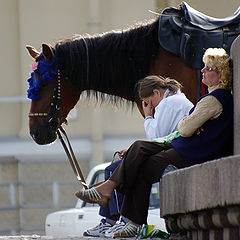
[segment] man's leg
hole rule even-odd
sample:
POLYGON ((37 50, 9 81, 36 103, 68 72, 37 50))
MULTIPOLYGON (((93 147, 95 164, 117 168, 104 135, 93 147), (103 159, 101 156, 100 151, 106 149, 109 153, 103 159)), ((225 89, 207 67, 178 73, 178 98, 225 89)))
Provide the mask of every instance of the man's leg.
MULTIPOLYGON (((110 181, 111 180, 115 182, 119 184, 118 185, 117 189, 124 194, 127 193, 132 190, 132 188, 135 182, 140 169, 143 163, 149 159, 149 157, 162 151, 165 150, 172 148, 171 144, 166 144, 148 141, 135 141, 130 147, 126 153, 125 157, 121 163, 118 167, 110 177, 110 181)), ((167 167, 166 165, 165 168, 167 167)))
POLYGON ((186 167, 190 165, 182 156, 175 151, 170 144, 166 144, 154 143, 146 141, 137 141, 130 147, 127 153, 125 158, 110 178, 112 180, 120 184, 120 188, 125 194, 124 200, 121 211, 122 215, 128 218, 134 222, 138 224, 142 224, 146 223, 149 203, 149 197, 152 183, 158 182, 165 168, 170 164, 172 164, 178 168, 186 167))
MULTIPOLYGON (((106 208, 102 207, 100 207, 100 209, 99 214, 104 217, 111 220, 116 221, 119 219, 120 211, 122 205, 123 199, 123 194, 119 193, 116 189, 113 192, 112 196, 110 199, 106 208)), ((108 166, 105 170, 105 181, 109 178, 117 167, 118 167, 122 160, 117 160, 108 166)))
MULTIPOLYGON (((99 214, 100 215, 104 217, 97 226, 94 227, 87 230, 82 234, 85 236, 105 237, 105 232, 114 226, 120 215, 120 211, 122 204, 123 199, 123 195, 115 190, 114 190, 113 194, 109 202, 107 207, 100 207, 99 214)), ((107 167, 105 168, 104 175, 105 181, 107 180, 118 166, 120 164, 121 160, 119 160, 114 162, 107 167)))

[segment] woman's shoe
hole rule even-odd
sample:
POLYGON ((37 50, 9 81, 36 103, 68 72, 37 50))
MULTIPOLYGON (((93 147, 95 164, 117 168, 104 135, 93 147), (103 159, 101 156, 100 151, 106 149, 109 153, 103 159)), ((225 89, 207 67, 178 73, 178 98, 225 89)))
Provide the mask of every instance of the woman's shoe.
POLYGON ((125 237, 127 238, 131 237, 135 237, 137 233, 138 229, 141 226, 139 225, 140 226, 135 225, 130 222, 128 222, 124 227, 120 229, 116 232, 114 233, 113 238, 125 237))
POLYGON ((89 203, 98 203, 100 206, 105 207, 107 206, 109 199, 108 197, 104 196, 98 192, 96 188, 94 187, 93 187, 89 189, 84 189, 77 192, 75 194, 76 197, 80 198, 80 199, 89 203))

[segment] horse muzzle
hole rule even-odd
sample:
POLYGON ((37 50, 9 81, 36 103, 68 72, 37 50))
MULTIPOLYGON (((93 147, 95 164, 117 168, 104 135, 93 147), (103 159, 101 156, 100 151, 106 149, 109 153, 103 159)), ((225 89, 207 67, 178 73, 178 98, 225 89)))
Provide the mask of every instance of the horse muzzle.
POLYGON ((44 145, 49 144, 55 141, 57 137, 57 132, 58 124, 53 124, 53 122, 49 123, 50 122, 47 122, 42 125, 36 126, 30 128, 30 134, 35 142, 40 145, 44 145))

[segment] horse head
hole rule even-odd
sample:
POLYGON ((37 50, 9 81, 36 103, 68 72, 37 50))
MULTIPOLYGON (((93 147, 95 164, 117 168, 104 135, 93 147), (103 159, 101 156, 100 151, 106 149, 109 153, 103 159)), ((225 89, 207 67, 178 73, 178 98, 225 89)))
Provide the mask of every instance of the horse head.
POLYGON ((29 115, 29 124, 30 134, 36 143, 41 144, 48 144, 54 142, 57 137, 57 130, 62 123, 66 122, 66 118, 71 109, 75 106, 79 99, 80 93, 77 89, 72 87, 65 78, 63 74, 58 67, 57 60, 54 54, 54 50, 46 44, 42 44, 42 51, 40 54, 33 46, 26 46, 29 54, 35 61, 31 66, 32 70, 30 78, 28 80, 29 83, 28 96, 31 100, 31 105, 29 115))

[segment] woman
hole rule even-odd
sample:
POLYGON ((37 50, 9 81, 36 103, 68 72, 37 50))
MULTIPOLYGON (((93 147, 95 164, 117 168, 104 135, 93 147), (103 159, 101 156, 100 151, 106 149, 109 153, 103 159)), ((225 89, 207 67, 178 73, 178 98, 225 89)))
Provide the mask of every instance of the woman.
POLYGON ((145 115, 144 126, 146 134, 147 139, 150 140, 157 138, 163 137, 177 130, 177 124, 181 119, 189 114, 189 110, 194 106, 186 97, 181 91, 182 85, 175 80, 170 78, 165 78, 158 76, 152 75, 154 76, 149 76, 138 82, 137 87, 139 96, 142 101, 143 110, 145 115))
POLYGON ((101 205, 105 205, 108 201, 114 188, 117 188, 125 194, 124 202, 120 213, 131 220, 115 237, 130 237, 135 236, 138 226, 146 223, 149 200, 149 196, 152 184, 159 181, 166 166, 172 164, 178 168, 182 168, 208 161, 224 156, 231 155, 233 151, 233 100, 231 92, 232 82, 232 78, 231 61, 224 49, 211 48, 206 51, 203 57, 203 62, 206 64, 202 70, 203 77, 202 82, 208 86, 209 93, 200 98, 196 104, 191 110, 189 115, 180 121, 178 125, 178 130, 181 135, 175 139, 169 144, 158 143, 145 141, 137 141, 129 148, 123 161, 108 180, 99 186, 95 188, 78 192, 78 196, 82 199, 88 201, 94 201, 101 205))

